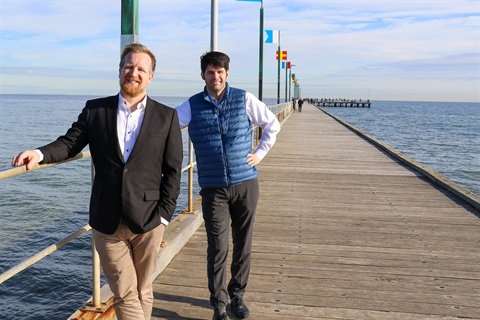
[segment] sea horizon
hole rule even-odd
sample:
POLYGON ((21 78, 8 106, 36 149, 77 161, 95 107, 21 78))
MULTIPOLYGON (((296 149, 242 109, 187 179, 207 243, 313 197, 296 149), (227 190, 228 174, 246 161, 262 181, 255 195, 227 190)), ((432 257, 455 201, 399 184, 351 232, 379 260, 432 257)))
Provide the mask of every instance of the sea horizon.
MULTIPOLYGON (((340 97, 323 97, 325 99, 332 99, 361 100, 370 100, 372 103, 376 101, 397 102, 415 102, 448 103, 458 103, 479 104, 480 108, 480 97, 478 101, 459 101, 447 100, 449 101, 441 100, 408 100, 404 99, 400 100, 396 99, 376 99, 365 97, 367 98, 359 97, 360 98, 354 97, 350 98, 340 97)), ((103 94, 99 95, 89 94, 75 94, 61 93, 57 94, 49 93, 0 93, 0 96, 61 96, 84 97, 97 97, 99 98, 109 96, 113 96, 119 93, 118 92, 114 94, 103 94)), ((153 98, 182 98, 186 99, 192 95, 196 93, 196 91, 190 95, 185 96, 173 95, 151 95, 147 92, 148 95, 153 98)), ((263 97, 263 100, 275 100, 275 105, 276 103, 277 97, 263 97)), ((322 99, 322 97, 309 96, 301 97, 302 98, 322 99)), ((285 96, 280 96, 280 103, 285 103, 285 96)), ((251 92, 256 96, 257 96, 257 92, 251 92)))

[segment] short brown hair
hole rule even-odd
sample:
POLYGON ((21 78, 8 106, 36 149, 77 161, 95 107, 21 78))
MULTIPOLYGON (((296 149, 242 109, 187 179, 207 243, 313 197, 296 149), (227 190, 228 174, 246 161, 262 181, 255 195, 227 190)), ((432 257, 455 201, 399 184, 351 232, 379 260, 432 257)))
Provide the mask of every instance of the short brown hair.
POLYGON ((154 55, 150 50, 149 48, 139 43, 133 43, 126 46, 125 47, 122 52, 119 65, 119 67, 121 70, 125 63, 125 57, 130 53, 145 53, 149 55, 151 59, 152 63, 151 64, 151 73, 155 72, 156 64, 156 59, 154 55))

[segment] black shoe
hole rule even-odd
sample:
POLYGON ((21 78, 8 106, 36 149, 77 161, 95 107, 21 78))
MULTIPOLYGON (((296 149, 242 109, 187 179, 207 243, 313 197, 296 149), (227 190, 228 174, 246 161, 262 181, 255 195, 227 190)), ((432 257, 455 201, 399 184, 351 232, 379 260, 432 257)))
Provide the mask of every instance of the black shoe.
POLYGON ((230 304, 232 310, 236 317, 240 319, 244 319, 250 316, 250 312, 248 308, 242 299, 235 297, 237 298, 232 299, 231 303, 230 304))
POLYGON ((215 310, 214 314, 212 318, 212 320, 226 320, 228 319, 227 314, 226 312, 221 313, 220 314, 218 310, 215 310))

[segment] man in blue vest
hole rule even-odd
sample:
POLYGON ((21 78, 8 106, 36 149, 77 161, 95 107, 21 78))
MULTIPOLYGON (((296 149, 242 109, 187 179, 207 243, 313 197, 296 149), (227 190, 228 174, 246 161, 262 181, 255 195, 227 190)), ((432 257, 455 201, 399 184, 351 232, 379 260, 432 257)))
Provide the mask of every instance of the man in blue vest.
POLYGON ((226 309, 229 297, 232 312, 240 319, 247 318, 250 313, 244 301, 244 295, 249 277, 253 226, 259 194, 256 165, 263 159, 275 142, 277 134, 280 130, 280 125, 274 114, 268 109, 266 105, 249 92, 228 86, 227 80, 229 73, 229 57, 224 53, 212 51, 201 56, 201 77, 206 83, 203 91, 191 97, 177 108, 181 128, 188 127, 189 134, 194 146, 198 167, 198 177, 201 190, 203 215, 208 239, 207 260, 208 285, 210 293, 210 302, 214 309, 213 319, 227 319, 226 309), (251 123, 264 129, 261 140, 256 149, 252 152, 251 123), (229 246, 229 226, 231 222, 233 249, 231 269, 231 277, 227 287, 227 258, 229 246))

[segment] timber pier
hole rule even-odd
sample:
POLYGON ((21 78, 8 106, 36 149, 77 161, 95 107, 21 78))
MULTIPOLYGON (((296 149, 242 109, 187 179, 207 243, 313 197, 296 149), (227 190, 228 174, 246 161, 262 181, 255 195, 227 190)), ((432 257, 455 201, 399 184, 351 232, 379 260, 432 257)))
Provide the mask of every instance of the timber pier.
POLYGON ((353 107, 366 108, 370 108, 371 104, 371 102, 369 99, 365 100, 358 100, 336 99, 325 99, 321 98, 323 99, 316 99, 311 101, 312 104, 319 107, 353 107))
MULTIPOLYGON (((448 189, 431 181, 442 177, 434 173, 430 177, 406 164, 394 156, 395 151, 388 152, 340 123, 311 104, 305 103, 302 113, 292 113, 283 125, 275 146, 259 166, 260 199, 254 233, 251 277, 245 298, 251 312, 250 319, 288 320, 309 319, 402 320, 427 320, 480 319, 480 198, 464 190, 448 189), (466 194, 472 201, 467 203, 459 195, 466 194)), ((203 223, 155 281, 155 297, 153 319, 211 319, 206 276, 206 237, 203 223)))

